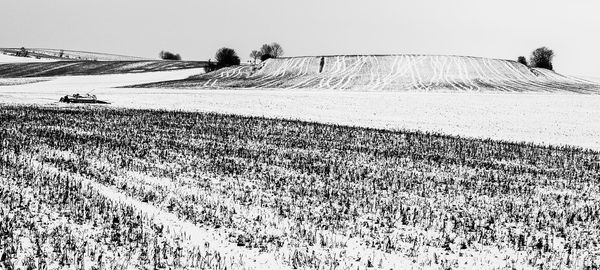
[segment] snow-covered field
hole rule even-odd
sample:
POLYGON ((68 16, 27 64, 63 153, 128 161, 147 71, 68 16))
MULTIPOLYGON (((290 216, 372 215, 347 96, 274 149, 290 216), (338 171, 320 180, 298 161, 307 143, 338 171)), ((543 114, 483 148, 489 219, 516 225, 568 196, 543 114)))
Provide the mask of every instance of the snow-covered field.
POLYGON ((529 67, 514 61, 507 60, 459 56, 429 55, 343 55, 339 56, 311 57, 297 57, 270 59, 256 66, 242 66, 226 68, 212 73, 203 74, 186 80, 157 83, 135 87, 212 89, 219 88, 232 89, 245 88, 312 89, 374 92, 379 91, 412 91, 493 92, 559 92, 600 93, 600 84, 576 77, 562 75, 549 70, 529 67))
POLYGON ((53 60, 44 59, 40 59, 25 57, 18 57, 10 55, 8 55, 0 53, 0 63, 20 63, 39 62, 52 62, 53 60))
POLYGON ((564 144, 596 149, 600 148, 600 95, 524 93, 455 93, 417 92, 350 92, 307 90, 280 90, 266 89, 220 90, 153 89, 139 88, 110 88, 130 83, 143 83, 181 78, 200 73, 200 69, 136 74, 60 77, 49 81, 23 85, 0 86, 0 103, 55 104, 60 97, 68 94, 93 92, 100 98, 111 102, 111 107, 139 108, 155 108, 194 111, 204 111, 285 118, 390 129, 404 129, 430 131, 471 137, 533 142, 543 144, 564 144))
MULTIPOLYGON (((377 87, 360 91, 339 91, 339 87, 353 80, 340 61, 336 75, 342 80, 313 80, 306 83, 328 87, 281 89, 225 89, 114 88, 122 86, 183 79, 203 73, 203 69, 193 69, 129 74, 21 79, 0 79, 0 103, 6 127, 2 143, 11 146, 0 150, 0 190, 16 199, 22 196, 31 202, 22 220, 49 219, 51 225, 19 230, 15 234, 23 246, 16 264, 24 267, 33 255, 40 230, 60 234, 50 240, 85 246, 74 258, 84 258, 88 269, 96 261, 127 260, 132 253, 136 264, 161 252, 157 241, 183 262, 165 261, 169 265, 180 265, 194 261, 194 254, 206 253, 207 268, 230 269, 286 269, 297 265, 363 269, 370 265, 381 269, 498 268, 514 267, 520 269, 566 266, 575 269, 599 260, 597 243, 588 240, 598 235, 592 211, 597 203, 597 153, 565 149, 550 150, 524 145, 511 145, 416 133, 394 133, 233 116, 111 110, 88 110, 84 108, 135 108, 220 113, 301 120, 393 130, 416 130, 471 137, 600 149, 600 95, 516 91, 456 92, 457 88, 474 91, 477 84, 459 83, 456 78, 447 82, 455 87, 439 91, 378 91, 393 84, 393 76, 368 80, 377 87), (131 216, 116 222, 105 212, 82 226, 68 220, 90 218, 78 211, 83 207, 60 200, 54 202, 48 187, 66 197, 75 194, 89 207, 105 207, 106 200, 116 203, 107 212, 133 209, 153 245, 138 245, 140 239, 115 236, 113 231, 131 226, 131 216), (63 95, 91 92, 111 105, 69 105, 56 102, 63 95), (40 104, 60 109, 4 106, 9 104, 40 104), (36 176, 28 182, 14 180, 24 173, 36 176), (356 216, 343 222, 330 217, 337 214, 356 216), (418 193, 413 187, 428 188, 432 194, 418 193), (343 208, 361 212, 326 211, 343 208), (99 247, 104 249, 103 254, 89 253, 99 247), (129 249, 114 243, 123 241, 129 243, 129 249), (543 229, 556 226, 564 233, 543 229), (74 193, 72 183, 82 184, 74 193), (392 230, 386 230, 389 217, 392 230), (504 209, 510 203, 512 212, 504 209)), ((275 72, 266 85, 285 77, 287 67, 275 72)), ((51 258, 59 259, 60 249, 44 248, 51 258)), ((1 209, 11 217, 20 210, 12 206, 1 209)), ((437 78, 450 78, 440 68, 437 78)), ((416 85, 435 87, 422 79, 416 85)), ((502 85, 516 87, 515 80, 502 85)), ((48 269, 58 269, 56 260, 48 269)))
POLYGON ((17 269, 44 260, 49 269, 60 269, 60 265, 74 265, 79 269, 128 266, 132 269, 148 265, 186 269, 193 267, 206 269, 580 269, 600 264, 598 217, 598 199, 599 153, 568 148, 548 148, 486 140, 476 140, 416 132, 396 132, 230 115, 148 110, 91 109, 87 107, 3 106, 0 112, 0 193, 3 199, 0 205, 1 229, 12 229, 14 233, 6 234, 8 248, 0 250, 17 269))
MULTIPOLYGON (((29 57, 20 57, 18 58, 31 59, 30 63, 38 59, 54 61, 67 60, 71 61, 78 60, 107 61, 128 61, 151 60, 153 59, 137 57, 104 53, 69 50, 58 49, 40 48, 25 48, 28 52, 29 57)), ((15 54, 21 50, 21 48, 0 48, 0 55, 15 54)))
MULTIPOLYGON (((67 76, 88 76, 135 73, 143 73, 189 69, 201 69, 206 66, 206 62, 192 61, 172 61, 156 60, 154 61, 59 61, 43 63, 10 63, 0 64, 0 78, 37 78, 67 76)), ((198 74, 198 71, 193 74, 198 74)))
POLYGON ((66 94, 94 92, 99 98, 110 101, 112 107, 138 108, 156 108, 195 111, 206 111, 285 118, 390 129, 424 130, 471 137, 533 142, 543 144, 563 144, 600 149, 600 102, 600 96, 573 94, 599 86, 589 78, 583 79, 530 68, 512 61, 471 57, 396 55, 392 56, 338 56, 326 57, 323 73, 318 73, 319 57, 306 57, 270 59, 259 70, 251 71, 252 67, 229 68, 209 74, 200 69, 90 76, 68 76, 30 80, 0 79, 0 103, 21 103, 52 104, 66 94), (236 84, 241 80, 254 85, 252 89, 245 88, 221 90, 210 88, 236 84), (157 88, 112 88, 127 85, 138 85, 156 83, 157 88), (581 86, 585 88, 565 91, 560 87, 581 86), (417 91, 393 91, 403 87, 421 89, 417 91), (264 88, 275 85, 291 89, 264 88), (354 91, 339 91, 350 87, 354 91))
MULTIPOLYGON (((118 87, 131 82, 138 83, 143 83, 181 78, 185 78, 196 74, 200 74, 205 71, 201 68, 195 68, 191 69, 186 69, 165 71, 102 75, 95 75, 91 76, 85 75, 71 76, 49 77, 34 77, 38 80, 46 80, 42 83, 23 85, 16 87, 6 87, 2 90, 16 93, 22 93, 22 102, 28 102, 26 97, 31 94, 36 92, 48 99, 58 93, 84 92, 96 89, 102 89, 109 90, 113 87, 118 87)), ((0 84, 5 82, 22 80, 26 81, 27 78, 0 78, 0 84)))

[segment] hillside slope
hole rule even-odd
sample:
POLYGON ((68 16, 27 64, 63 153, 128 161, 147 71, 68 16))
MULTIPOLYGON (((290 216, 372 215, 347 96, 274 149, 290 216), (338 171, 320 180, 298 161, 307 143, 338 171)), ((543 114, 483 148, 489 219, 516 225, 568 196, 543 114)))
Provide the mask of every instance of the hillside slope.
POLYGON ((77 75, 101 75, 112 74, 135 73, 176 70, 201 68, 207 65, 207 62, 193 61, 169 61, 157 60, 155 61, 65 61, 47 62, 25 63, 16 63, 0 64, 0 78, 19 78, 48 77, 77 75))
MULTIPOLYGON (((151 60, 153 59, 138 57, 104 53, 57 49, 39 48, 25 48, 28 52, 28 57, 21 57, 23 58, 55 60, 57 61, 61 60, 74 61, 82 60, 87 61, 130 61, 151 60)), ((19 48, 0 48, 0 54, 15 56, 21 49, 19 48)))
POLYGON ((18 63, 37 62, 44 62, 57 61, 55 60, 45 59, 41 59, 26 57, 19 57, 9 54, 4 54, 0 53, 0 64, 3 63, 18 63))
POLYGON ((325 56, 323 70, 319 73, 321 57, 299 57, 270 59, 260 65, 231 67, 181 80, 133 86, 137 87, 180 88, 253 88, 314 89, 365 90, 372 91, 403 91, 412 90, 431 91, 444 90, 473 91, 548 92, 565 91, 583 93, 599 93, 600 84, 586 80, 562 75, 549 70, 533 69, 513 61, 472 57, 424 55, 357 55, 353 56, 325 56))

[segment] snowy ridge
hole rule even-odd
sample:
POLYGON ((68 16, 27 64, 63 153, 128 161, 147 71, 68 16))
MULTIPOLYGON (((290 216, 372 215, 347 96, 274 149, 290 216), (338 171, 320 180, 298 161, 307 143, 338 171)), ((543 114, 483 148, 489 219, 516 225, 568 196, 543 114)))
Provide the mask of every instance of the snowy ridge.
POLYGON ((448 90, 455 91, 480 91, 489 90, 513 92, 546 92, 565 91, 583 93, 597 93, 600 88, 600 83, 587 80, 558 74, 553 71, 531 68, 514 61, 473 57, 430 55, 340 55, 338 56, 323 56, 324 63, 323 70, 319 73, 321 56, 270 59, 259 65, 230 67, 213 72, 191 77, 185 80, 164 82, 141 86, 147 87, 182 88, 272 88, 295 89, 309 88, 314 89, 345 90, 403 91, 409 90, 430 91, 448 90))
POLYGON ((206 66, 207 62, 191 61, 172 61, 156 60, 154 61, 63 61, 47 62, 25 63, 0 63, 0 78, 20 78, 43 77, 71 76, 119 74, 138 73, 165 71, 170 71, 188 69, 200 69, 206 66))
MULTIPOLYGON (((148 58, 102 53, 71 50, 67 50, 43 48, 26 48, 29 54, 28 57, 21 57, 25 59, 29 58, 33 60, 38 59, 61 60, 81 60, 104 61, 132 61, 153 60, 148 58)), ((10 55, 14 55, 22 49, 18 48, 0 48, 0 54, 10 55)))

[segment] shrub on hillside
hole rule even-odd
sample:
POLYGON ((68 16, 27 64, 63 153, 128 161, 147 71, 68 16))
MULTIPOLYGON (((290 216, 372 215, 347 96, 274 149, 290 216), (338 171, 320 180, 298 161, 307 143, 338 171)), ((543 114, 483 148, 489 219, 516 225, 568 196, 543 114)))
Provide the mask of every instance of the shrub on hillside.
POLYGON ((526 58, 523 56, 519 56, 518 58, 518 62, 524 65, 528 66, 528 64, 526 58))
POLYGON ((274 58, 271 54, 262 54, 260 58, 262 62, 263 61, 266 61, 267 59, 274 58))
POLYGON ((284 51, 280 44, 274 42, 270 44, 263 44, 261 47, 260 51, 261 57, 261 61, 268 60, 266 59, 272 58, 276 58, 284 55, 284 51))
POLYGON ((211 62, 210 60, 209 60, 206 66, 203 67, 205 73, 208 73, 214 71, 218 69, 216 64, 211 62))
POLYGON ((240 64, 240 59, 236 52, 233 49, 224 47, 220 49, 219 49, 216 54, 215 56, 217 61, 217 64, 218 68, 227 67, 240 64))
POLYGON ((546 47, 542 47, 533 51, 530 59, 530 63, 532 67, 541 68, 552 70, 553 70, 553 68, 552 61, 554 56, 554 52, 550 49, 546 47))
POLYGON ((27 57, 29 54, 28 50, 23 47, 16 53, 16 56, 25 57, 27 57))
POLYGON ((181 60, 181 56, 179 54, 175 54, 167 51, 162 51, 159 53, 159 57, 164 60, 181 60))

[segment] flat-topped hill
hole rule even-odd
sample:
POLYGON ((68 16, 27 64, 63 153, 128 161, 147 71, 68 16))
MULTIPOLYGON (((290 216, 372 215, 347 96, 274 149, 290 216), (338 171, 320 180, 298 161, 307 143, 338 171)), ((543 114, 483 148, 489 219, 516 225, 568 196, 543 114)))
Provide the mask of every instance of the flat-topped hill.
POLYGON ((376 91, 407 91, 411 90, 428 91, 499 91, 522 92, 552 92, 565 91, 583 93, 599 93, 600 83, 574 77, 561 75, 550 70, 531 68, 514 61, 474 57, 429 55, 340 55, 338 56, 325 56, 295 57, 270 59, 258 65, 250 65, 231 67, 181 80, 139 85, 134 87, 181 88, 272 88, 295 89, 326 89, 376 91))

